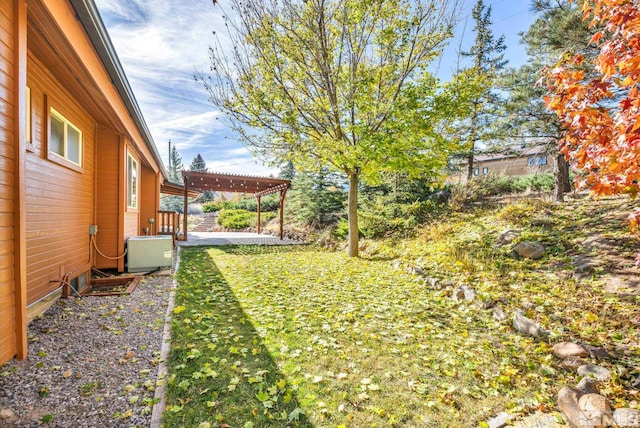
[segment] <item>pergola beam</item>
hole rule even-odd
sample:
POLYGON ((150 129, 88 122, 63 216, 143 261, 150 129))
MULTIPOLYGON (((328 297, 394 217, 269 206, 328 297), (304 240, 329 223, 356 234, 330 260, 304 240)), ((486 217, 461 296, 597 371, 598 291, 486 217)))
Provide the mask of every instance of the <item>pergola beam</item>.
POLYGON ((187 240, 187 222, 188 192, 192 193, 197 190, 201 192, 208 191, 242 193, 247 193, 252 194, 257 198, 258 204, 258 223, 257 227, 258 233, 261 233, 261 197, 280 192, 280 239, 283 240, 284 199, 287 191, 291 185, 290 180, 265 177, 249 176, 219 173, 214 173, 183 171, 182 174, 184 182, 184 239, 187 240))

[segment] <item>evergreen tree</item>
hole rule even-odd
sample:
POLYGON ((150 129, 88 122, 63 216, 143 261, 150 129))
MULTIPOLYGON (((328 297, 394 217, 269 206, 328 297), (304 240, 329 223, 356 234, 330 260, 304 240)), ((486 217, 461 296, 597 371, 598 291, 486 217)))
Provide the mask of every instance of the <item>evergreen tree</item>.
POLYGON ((181 172, 183 168, 182 159, 174 144, 174 146, 171 149, 169 161, 169 166, 168 170, 169 180, 174 183, 182 184, 183 180, 182 177, 181 172))
POLYGON ((206 162, 204 160, 200 154, 198 153, 194 158, 191 163, 190 166, 190 171, 197 172, 207 172, 206 162))
POLYGON ((568 52, 580 53, 589 58, 594 58, 597 54, 595 47, 588 43, 595 30, 589 28, 589 23, 582 21, 582 14, 576 4, 565 0, 533 0, 531 6, 537 17, 529 29, 521 35, 521 42, 525 44, 529 58, 528 63, 517 69, 512 69, 504 73, 502 86, 508 91, 509 95, 505 105, 509 118, 509 134, 528 137, 534 137, 548 141, 549 153, 556 157, 555 182, 555 199, 562 202, 565 193, 571 190, 571 184, 569 178, 569 167, 563 155, 558 153, 558 141, 562 138, 563 130, 556 114, 546 108, 544 100, 547 89, 537 83, 542 77, 541 69, 556 62, 558 57, 568 52))
POLYGON ((464 145, 463 151, 467 161, 467 177, 469 181, 473 176, 473 165, 478 143, 483 142, 488 143, 496 137, 496 129, 495 125, 500 115, 499 111, 501 102, 499 95, 495 92, 495 83, 499 74, 504 68, 508 61, 504 59, 504 52, 506 48, 503 35, 496 39, 493 34, 491 27, 491 6, 485 6, 483 0, 478 0, 472 11, 472 16, 475 22, 475 42, 468 52, 460 52, 463 57, 471 58, 472 66, 464 70, 482 78, 485 83, 485 90, 478 93, 472 100, 472 108, 469 118, 462 122, 464 145))
POLYGON ((279 175, 279 178, 285 179, 292 180, 295 178, 296 174, 295 166, 291 160, 290 160, 286 162, 285 162, 281 167, 279 175))
POLYGON ((345 214, 346 191, 342 188, 344 184, 338 174, 330 172, 327 168, 321 168, 317 173, 301 172, 297 174, 291 191, 289 204, 297 222, 317 228, 321 228, 334 223, 345 214))

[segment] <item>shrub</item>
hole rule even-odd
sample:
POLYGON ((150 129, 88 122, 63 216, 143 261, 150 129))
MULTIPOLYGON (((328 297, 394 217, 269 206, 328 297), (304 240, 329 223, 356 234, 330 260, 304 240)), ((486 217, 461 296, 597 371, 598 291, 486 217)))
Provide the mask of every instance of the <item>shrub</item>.
POLYGON ((244 210, 226 209, 222 209, 219 213, 217 221, 223 227, 231 229, 243 229, 256 225, 256 215, 248 211, 244 210))
POLYGON ((207 213, 218 212, 224 209, 231 209, 233 204, 229 201, 212 201, 202 204, 202 208, 203 212, 207 213))
MULTIPOLYGON (((257 213, 251 212, 246 210, 234 209, 224 209, 219 212, 217 220, 222 227, 230 229, 243 229, 251 227, 256 227, 257 223, 257 213)), ((265 212, 261 214, 261 223, 264 224, 268 221, 276 216, 276 213, 272 212, 265 212)))

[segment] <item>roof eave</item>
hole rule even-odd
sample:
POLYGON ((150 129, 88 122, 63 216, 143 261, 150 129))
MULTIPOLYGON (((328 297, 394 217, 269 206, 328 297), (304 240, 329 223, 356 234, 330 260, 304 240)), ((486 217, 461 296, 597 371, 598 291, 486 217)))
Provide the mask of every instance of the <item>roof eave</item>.
POLYGON ((165 180, 169 179, 166 169, 144 119, 117 55, 97 8, 93 0, 70 0, 80 21, 113 82, 128 111, 139 130, 147 147, 151 152, 165 180))

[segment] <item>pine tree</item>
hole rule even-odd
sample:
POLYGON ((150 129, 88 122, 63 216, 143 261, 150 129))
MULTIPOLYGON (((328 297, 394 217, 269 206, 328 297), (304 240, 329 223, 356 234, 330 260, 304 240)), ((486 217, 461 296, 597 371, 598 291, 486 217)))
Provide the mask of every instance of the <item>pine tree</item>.
POLYGON ((554 154, 556 159, 555 174, 555 199, 562 202, 565 193, 571 191, 571 184, 569 178, 569 167, 563 155, 558 153, 558 141, 563 137, 563 129, 556 115, 545 107, 546 88, 536 83, 542 78, 541 70, 555 61, 566 52, 580 53, 593 59, 596 55, 595 48, 589 44, 593 32, 588 23, 582 20, 582 14, 576 5, 566 0, 533 0, 531 4, 533 11, 537 13, 537 18, 527 31, 521 34, 521 42, 525 44, 529 59, 528 63, 517 69, 511 69, 503 75, 503 86, 510 93, 505 105, 509 117, 510 133, 530 137, 540 137, 548 140, 549 152, 554 154))
POLYGON ((504 68, 508 61, 504 59, 504 52, 506 48, 503 35, 496 39, 493 34, 491 27, 491 6, 485 6, 483 0, 478 0, 472 11, 472 16, 475 22, 474 30, 476 35, 474 44, 469 51, 461 52, 461 55, 472 59, 472 66, 466 70, 482 77, 487 83, 486 90, 478 94, 472 101, 473 107, 469 118, 463 125, 465 136, 464 150, 467 161, 467 176, 469 180, 473 177, 474 161, 478 142, 488 142, 496 136, 494 125, 497 120, 500 102, 500 98, 494 90, 494 84, 499 74, 504 68))
POLYGON ((204 160, 200 154, 198 153, 194 158, 191 163, 190 166, 190 171, 197 172, 207 172, 206 162, 204 160))
POLYGON ((168 176, 169 174, 169 180, 174 183, 182 184, 183 180, 182 179, 181 172, 183 168, 182 159, 174 144, 171 150, 170 154, 168 176))
POLYGON ((293 184, 289 204, 297 222, 318 228, 322 228, 335 222, 344 215, 345 209, 346 193, 343 188, 343 184, 338 174, 332 173, 326 168, 321 168, 317 173, 302 172, 298 173, 293 184))

